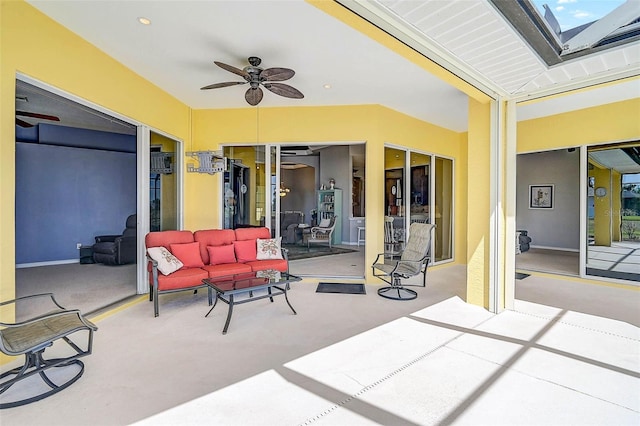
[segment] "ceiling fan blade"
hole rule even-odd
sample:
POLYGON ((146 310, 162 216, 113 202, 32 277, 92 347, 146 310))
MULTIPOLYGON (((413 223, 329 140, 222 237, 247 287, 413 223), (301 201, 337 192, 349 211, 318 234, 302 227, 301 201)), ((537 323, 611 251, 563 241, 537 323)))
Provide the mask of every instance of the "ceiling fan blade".
POLYGON ((262 70, 260 76, 265 78, 265 80, 270 81, 283 81, 287 80, 291 78, 295 75, 295 71, 287 68, 270 68, 262 70))
POLYGON ((289 85, 281 83, 264 83, 265 88, 278 95, 285 97, 291 98, 300 99, 304 98, 304 96, 301 92, 289 85))
POLYGON ((246 91, 245 96, 246 101, 251 105, 254 106, 259 104, 263 97, 263 91, 258 87, 256 88, 250 88, 246 91))
POLYGON ((34 125, 24 121, 18 118, 16 118, 15 121, 17 125, 21 127, 26 128, 34 127, 34 125))
POLYGON ((37 113, 28 112, 24 111, 16 111, 16 115, 20 116, 24 116, 34 118, 49 120, 54 121, 60 121, 60 119, 59 118, 55 116, 37 113))
POLYGON ((215 61, 214 62, 215 64, 221 68, 225 69, 225 70, 241 76, 247 78, 249 77, 249 75, 246 71, 221 62, 215 61))
POLYGON ((248 82, 244 81, 242 82, 225 82, 213 84, 206 86, 202 87, 201 90, 213 89, 226 87, 245 84, 248 82))

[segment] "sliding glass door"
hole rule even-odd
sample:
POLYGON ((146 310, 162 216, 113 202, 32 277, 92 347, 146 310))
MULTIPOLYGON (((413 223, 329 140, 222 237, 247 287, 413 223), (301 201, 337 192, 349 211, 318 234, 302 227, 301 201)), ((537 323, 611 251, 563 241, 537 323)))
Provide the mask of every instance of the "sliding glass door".
POLYGON ((636 281, 640 281, 640 262, 636 253, 640 252, 640 144, 635 143, 594 146, 588 148, 586 213, 587 211, 586 230, 586 275, 636 281))
POLYGON ((453 259, 453 206, 454 171, 453 160, 430 154, 422 153, 397 147, 385 147, 385 175, 384 198, 385 226, 393 225, 392 233, 385 231, 385 247, 390 248, 396 245, 402 246, 407 241, 410 224, 416 222, 436 224, 432 249, 434 263, 453 259))

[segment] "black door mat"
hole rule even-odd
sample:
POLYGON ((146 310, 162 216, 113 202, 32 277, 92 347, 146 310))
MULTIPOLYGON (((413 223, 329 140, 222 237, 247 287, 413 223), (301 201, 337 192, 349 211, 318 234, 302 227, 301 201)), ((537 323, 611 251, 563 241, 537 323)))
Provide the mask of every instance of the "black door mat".
POLYGON ((530 274, 520 273, 516 272, 515 274, 515 278, 519 280, 521 280, 530 276, 530 274))
POLYGON ((320 282, 316 290, 317 293, 331 293, 354 294, 366 294, 365 288, 364 284, 342 283, 334 283, 320 282))

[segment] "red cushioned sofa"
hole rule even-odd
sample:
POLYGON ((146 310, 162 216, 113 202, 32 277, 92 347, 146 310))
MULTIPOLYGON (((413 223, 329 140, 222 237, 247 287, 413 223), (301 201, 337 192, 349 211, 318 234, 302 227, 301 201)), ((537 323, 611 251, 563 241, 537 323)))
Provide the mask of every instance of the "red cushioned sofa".
MULTIPOLYGON (((145 238, 145 245, 147 249, 154 247, 165 247, 185 265, 167 276, 158 271, 157 262, 147 256, 149 260, 148 266, 150 290, 150 301, 154 301, 154 315, 159 316, 158 294, 187 290, 195 290, 204 286, 203 279, 270 269, 274 269, 283 272, 288 272, 287 250, 282 250, 282 259, 257 260, 257 239, 271 239, 271 231, 265 227, 258 228, 218 229, 192 231, 164 231, 148 233, 145 238)), ((212 295, 209 291, 209 305, 212 305, 212 295)))

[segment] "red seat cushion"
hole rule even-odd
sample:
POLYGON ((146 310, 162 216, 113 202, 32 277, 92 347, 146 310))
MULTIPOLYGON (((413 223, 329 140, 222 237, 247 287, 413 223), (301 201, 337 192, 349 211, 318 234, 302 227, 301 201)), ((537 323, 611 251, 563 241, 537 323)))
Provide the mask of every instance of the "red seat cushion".
POLYGON ((203 285, 202 280, 209 277, 209 273, 203 269, 197 268, 190 268, 186 269, 181 269, 167 276, 158 274, 158 290, 160 291, 181 289, 184 288, 188 288, 203 285))
POLYGON ((252 270, 255 271, 265 270, 272 269, 277 270, 281 272, 287 272, 287 261, 283 259, 272 259, 268 260, 260 260, 250 261, 245 264, 251 266, 252 270))
POLYGON ((207 265, 203 269, 207 271, 209 275, 209 278, 219 277, 224 276, 245 273, 251 272, 252 270, 251 266, 241 263, 231 263, 229 264, 207 265))

